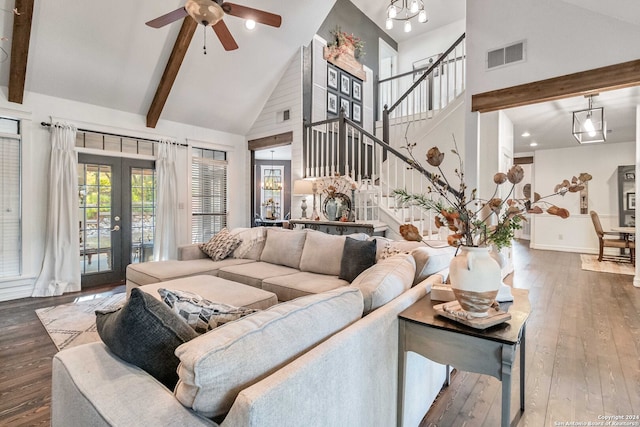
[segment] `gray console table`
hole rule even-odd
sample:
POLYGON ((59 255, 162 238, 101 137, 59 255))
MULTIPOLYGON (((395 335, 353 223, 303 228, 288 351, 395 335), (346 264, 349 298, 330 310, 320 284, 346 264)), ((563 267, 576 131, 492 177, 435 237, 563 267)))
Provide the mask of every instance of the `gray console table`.
POLYGON ((329 234, 340 235, 344 235, 356 233, 365 233, 374 236, 384 236, 388 227, 386 224, 379 222, 352 222, 330 221, 318 221, 303 219, 292 219, 288 222, 294 226, 298 226, 311 229, 329 234))
POLYGON ((510 425, 511 374, 518 344, 520 345, 520 409, 524 412, 525 374, 525 326, 531 310, 527 290, 513 288, 514 303, 501 303, 501 310, 511 313, 512 318, 508 321, 484 330, 475 329, 437 315, 433 308, 433 304, 429 294, 418 301, 399 314, 398 407, 398 426, 402 425, 404 394, 406 353, 412 351, 436 362, 447 365, 447 385, 449 381, 449 365, 461 370, 494 376, 502 382, 502 403, 501 426, 506 427, 510 425))

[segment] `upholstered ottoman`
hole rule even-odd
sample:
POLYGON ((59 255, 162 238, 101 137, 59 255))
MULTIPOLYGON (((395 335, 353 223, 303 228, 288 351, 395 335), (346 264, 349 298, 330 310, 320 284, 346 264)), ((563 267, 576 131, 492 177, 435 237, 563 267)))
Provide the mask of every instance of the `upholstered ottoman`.
MULTIPOLYGON (((276 294, 264 290, 234 282, 213 276, 205 275, 199 275, 146 285, 139 287, 142 290, 160 299, 158 289, 163 288, 170 290, 178 290, 191 292, 197 294, 210 301, 232 305, 238 307, 243 307, 263 310, 278 303, 276 294)), ((127 287, 127 294, 129 294, 132 287, 128 282, 127 287)))

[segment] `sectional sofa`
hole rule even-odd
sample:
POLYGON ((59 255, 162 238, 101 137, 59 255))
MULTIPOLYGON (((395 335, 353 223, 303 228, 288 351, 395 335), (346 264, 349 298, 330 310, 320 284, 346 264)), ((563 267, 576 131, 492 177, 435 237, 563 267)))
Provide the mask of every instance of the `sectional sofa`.
MULTIPOLYGON (((239 252, 257 259, 231 257, 207 270, 214 275, 257 285, 278 294, 279 304, 221 326, 179 346, 174 353, 180 358, 178 383, 174 390, 168 389, 142 369, 124 362, 110 352, 103 343, 95 343, 64 350, 56 355, 53 362, 52 426, 84 425, 103 426, 156 425, 287 426, 389 426, 397 424, 398 314, 429 292, 431 285, 442 281, 445 271, 421 277, 430 268, 437 269, 451 253, 448 249, 437 250, 404 243, 379 245, 378 261, 349 283, 327 272, 336 272, 335 247, 347 239, 331 236, 332 243, 321 233, 304 231, 297 268, 270 262, 276 260, 262 255, 274 233, 295 233, 287 236, 277 235, 274 240, 299 238, 296 231, 269 231, 265 232, 262 251, 256 249, 257 238, 239 252), (322 262, 305 260, 306 244, 317 245, 322 240, 322 262), (276 271, 289 274, 268 277, 266 271, 276 271), (296 270, 270 270, 276 266, 296 270), (245 270, 226 268, 244 266, 245 270)), ((404 425, 417 426, 445 381, 445 367, 409 352, 405 385, 404 425)), ((128 287, 145 286, 140 280, 145 277, 139 272, 128 277, 128 287)), ((291 265, 294 252, 281 247, 277 256, 291 265)), ((184 259, 193 249, 183 248, 181 263, 206 259, 184 259)), ((194 268, 189 272, 201 276, 204 271, 194 268)), ((159 268, 145 272, 158 274, 159 268)))

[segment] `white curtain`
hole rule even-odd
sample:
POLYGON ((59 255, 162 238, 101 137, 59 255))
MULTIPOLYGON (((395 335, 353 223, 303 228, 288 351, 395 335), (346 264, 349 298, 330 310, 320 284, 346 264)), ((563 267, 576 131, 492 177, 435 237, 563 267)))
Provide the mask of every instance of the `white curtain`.
POLYGON ((177 177, 175 160, 177 156, 177 143, 167 140, 163 140, 158 143, 156 166, 157 178, 156 186, 157 190, 157 203, 156 222, 154 244, 154 261, 158 261, 177 258, 177 207, 178 203, 177 188, 177 177))
POLYGON ((79 252, 78 187, 77 166, 77 159, 75 151, 76 128, 68 124, 55 123, 51 128, 51 155, 49 172, 47 222, 44 260, 41 271, 36 281, 32 296, 54 296, 69 292, 79 291, 81 287, 81 278, 79 252))

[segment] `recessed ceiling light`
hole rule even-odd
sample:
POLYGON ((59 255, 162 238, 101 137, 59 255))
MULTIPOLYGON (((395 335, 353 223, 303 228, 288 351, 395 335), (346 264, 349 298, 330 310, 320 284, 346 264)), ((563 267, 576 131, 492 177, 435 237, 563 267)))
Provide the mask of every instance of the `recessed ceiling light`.
POLYGON ((531 147, 535 147, 538 146, 538 143, 536 142, 532 142, 529 144, 531 147))
POLYGON ((529 137, 530 135, 531 134, 527 131, 523 132, 521 136, 524 137, 529 137))

